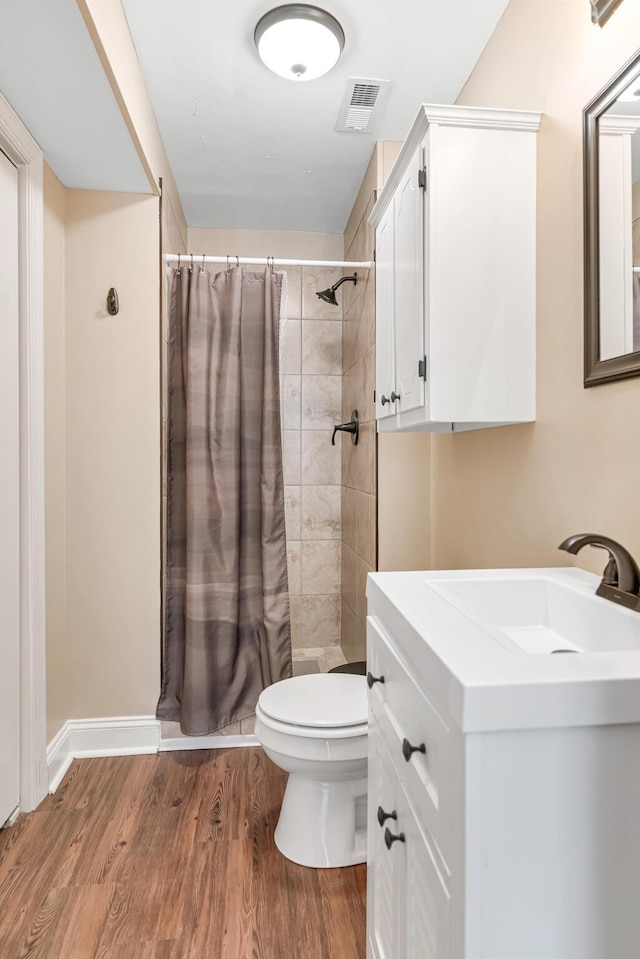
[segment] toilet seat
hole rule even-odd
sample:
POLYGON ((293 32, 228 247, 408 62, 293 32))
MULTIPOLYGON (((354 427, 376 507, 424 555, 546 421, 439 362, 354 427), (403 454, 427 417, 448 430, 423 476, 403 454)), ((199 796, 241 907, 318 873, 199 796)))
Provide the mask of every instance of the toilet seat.
POLYGON ((313 674, 286 679, 267 687, 259 696, 259 707, 264 719, 285 727, 300 727, 300 735, 313 735, 315 730, 321 735, 358 735, 359 728, 367 726, 368 709, 366 683, 365 677, 351 674, 313 674))
POLYGON ((262 710, 259 702, 256 707, 256 717, 268 729, 294 737, 299 737, 303 739, 334 740, 358 737, 366 737, 368 733, 368 722, 360 723, 348 726, 332 727, 307 726, 299 723, 287 723, 274 719, 262 710))

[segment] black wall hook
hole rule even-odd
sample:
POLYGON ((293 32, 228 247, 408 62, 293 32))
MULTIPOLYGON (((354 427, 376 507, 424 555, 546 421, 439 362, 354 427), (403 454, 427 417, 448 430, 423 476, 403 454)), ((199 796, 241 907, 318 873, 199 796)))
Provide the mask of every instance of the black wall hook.
POLYGON ((118 295, 116 289, 113 287, 109 289, 107 297, 107 311, 109 315, 114 316, 118 314, 119 310, 119 304, 118 295))

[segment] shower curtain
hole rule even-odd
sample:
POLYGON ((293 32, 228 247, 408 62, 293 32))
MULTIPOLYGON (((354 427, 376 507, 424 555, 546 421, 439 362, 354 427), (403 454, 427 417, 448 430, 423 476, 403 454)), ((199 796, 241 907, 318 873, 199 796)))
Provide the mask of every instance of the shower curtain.
POLYGON ((171 289, 168 376, 167 535, 162 681, 157 718, 180 722, 183 733, 202 736, 253 714, 259 694, 267 685, 292 675, 286 552, 278 364, 282 276, 269 269, 256 274, 237 268, 214 275, 198 267, 175 270, 171 289))

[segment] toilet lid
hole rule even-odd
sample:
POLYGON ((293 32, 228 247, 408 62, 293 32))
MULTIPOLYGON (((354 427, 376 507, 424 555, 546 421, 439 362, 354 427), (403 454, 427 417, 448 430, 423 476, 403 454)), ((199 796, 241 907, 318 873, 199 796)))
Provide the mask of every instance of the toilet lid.
POLYGON ((294 725, 326 728, 359 725, 367 722, 367 699, 366 680, 364 676, 344 674, 311 674, 287 679, 274 684, 263 691, 259 698, 259 704, 263 712, 274 720, 294 725))

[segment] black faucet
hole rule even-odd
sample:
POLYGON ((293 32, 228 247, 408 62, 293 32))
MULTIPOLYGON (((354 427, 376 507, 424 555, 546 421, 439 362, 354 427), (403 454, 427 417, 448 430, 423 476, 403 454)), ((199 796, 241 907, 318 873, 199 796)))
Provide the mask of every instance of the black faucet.
POLYGON ((578 534, 568 538, 561 543, 559 548, 575 555, 586 545, 607 550, 610 558, 604 571, 601 583, 596 591, 597 595, 629 608, 640 611, 640 572, 635 561, 629 552, 620 544, 605 536, 597 534, 578 534))

